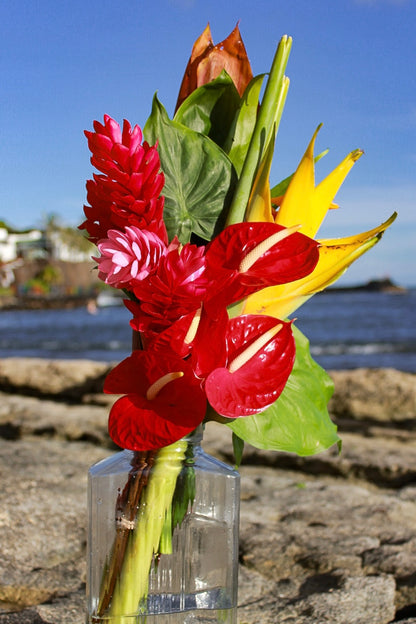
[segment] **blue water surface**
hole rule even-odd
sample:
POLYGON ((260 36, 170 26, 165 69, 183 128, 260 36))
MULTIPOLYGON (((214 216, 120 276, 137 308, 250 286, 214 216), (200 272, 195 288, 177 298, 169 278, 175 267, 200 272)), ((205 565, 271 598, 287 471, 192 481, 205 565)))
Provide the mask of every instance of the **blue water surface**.
MULTIPOLYGON (((297 318, 296 324, 310 339, 312 355, 317 362, 328 369, 349 369, 359 367, 392 367, 403 371, 416 372, 416 324, 415 320, 416 290, 412 289, 402 294, 394 294, 362 291, 326 292, 315 296, 294 313, 297 318)), ((120 361, 131 352, 130 313, 121 305, 101 308, 94 314, 89 313, 85 307, 71 310, 0 311, 0 357, 85 358, 100 361, 120 361)))

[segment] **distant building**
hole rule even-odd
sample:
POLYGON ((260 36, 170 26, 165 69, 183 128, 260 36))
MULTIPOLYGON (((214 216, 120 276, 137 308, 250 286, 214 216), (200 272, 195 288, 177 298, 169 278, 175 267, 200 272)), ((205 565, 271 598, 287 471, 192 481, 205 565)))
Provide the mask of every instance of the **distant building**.
POLYGON ((65 235, 58 231, 54 231, 49 234, 49 242, 51 249, 51 254, 54 259, 66 262, 71 262, 78 263, 91 261, 91 257, 93 252, 93 246, 87 251, 76 247, 72 244, 65 239, 65 235))
POLYGON ((76 263, 90 261, 93 249, 84 250, 66 240, 64 232, 56 231, 51 232, 47 235, 43 231, 36 229, 23 232, 18 232, 10 231, 5 227, 0 227, 0 263, 8 263, 20 258, 24 260, 52 259, 67 262, 72 262, 76 263))
POLYGON ((0 262, 7 263, 20 258, 31 260, 41 258, 47 258, 49 254, 48 245, 43 232, 39 230, 32 230, 24 232, 10 232, 6 227, 0 227, 0 262))

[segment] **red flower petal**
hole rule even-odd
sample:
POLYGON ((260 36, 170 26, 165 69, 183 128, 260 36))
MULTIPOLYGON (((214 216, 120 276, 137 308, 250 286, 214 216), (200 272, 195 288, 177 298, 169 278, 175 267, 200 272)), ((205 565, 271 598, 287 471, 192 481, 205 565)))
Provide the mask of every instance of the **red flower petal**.
POLYGON ((138 451, 156 450, 173 443, 191 432, 202 422, 203 415, 201 419, 195 410, 192 410, 194 420, 187 425, 178 424, 166 419, 154 410, 150 410, 139 395, 128 395, 117 400, 111 410, 109 420, 109 435, 120 448, 138 451))
POLYGON ((91 164, 100 171, 101 175, 94 174, 94 180, 88 182, 88 201, 90 205, 84 208, 86 219, 80 227, 88 232, 90 241, 97 243, 99 239, 106 238, 108 229, 122 229, 130 224, 156 233, 167 243, 167 233, 163 221, 164 198, 160 196, 165 180, 164 175, 160 170, 160 161, 156 147, 142 141, 142 132, 138 125, 133 128, 126 120, 121 131, 119 124, 106 114, 103 124, 94 121, 94 132, 85 132, 92 155, 91 164))
POLYGON ((225 308, 219 308, 214 316, 204 308, 203 308, 199 325, 192 346, 192 361, 195 374, 199 377, 204 378, 215 368, 224 365, 226 361, 226 343, 225 336, 229 319, 225 308))
POLYGON ((262 411, 274 402, 282 392, 293 366, 295 357, 295 345, 290 324, 262 315, 244 315, 231 320, 228 329, 228 362, 227 367, 218 368, 211 372, 205 382, 205 389, 209 402, 216 411, 223 416, 233 418, 254 414, 262 411), (229 372, 238 357, 257 341, 259 337, 280 326, 282 328, 262 346, 243 364, 233 372, 229 372))
POLYGON ((163 350, 161 351, 171 350, 182 358, 186 357, 190 352, 192 348, 191 342, 185 341, 190 330, 193 321, 198 311, 195 313, 191 313, 183 316, 171 325, 165 330, 157 334, 155 339, 150 341, 149 346, 152 350, 163 350))
POLYGON ((222 304, 228 305, 266 287, 291 282, 306 276, 315 268, 319 258, 318 245, 316 241, 297 232, 293 232, 274 243, 272 237, 285 235, 289 230, 273 223, 241 223, 226 227, 208 246, 206 254, 207 272, 208 279, 215 281, 220 293, 214 296, 215 305, 222 304), (253 254, 252 262, 245 268, 244 264, 248 259, 249 254, 253 254), (269 240, 271 247, 264 249, 262 243, 269 240))
POLYGON ((171 352, 134 351, 132 355, 115 367, 106 378, 104 392, 120 394, 125 392, 128 396, 117 401, 110 412, 109 431, 112 438, 119 446, 133 450, 150 450, 169 444, 191 431, 202 422, 206 411, 206 398, 198 380, 194 375, 190 364, 171 352), (148 398, 148 392, 153 384, 170 373, 182 373, 181 377, 170 381, 160 389, 154 397, 148 398))

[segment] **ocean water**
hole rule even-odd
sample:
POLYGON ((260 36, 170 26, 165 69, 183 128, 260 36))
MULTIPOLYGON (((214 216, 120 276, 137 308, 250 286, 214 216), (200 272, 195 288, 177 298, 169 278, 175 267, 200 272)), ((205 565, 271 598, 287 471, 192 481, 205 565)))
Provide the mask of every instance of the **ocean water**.
MULTIPOLYGON (((390 367, 409 372, 416 372, 416 289, 411 289, 402 294, 393 294, 361 291, 325 292, 315 296, 295 312, 296 324, 309 338, 314 359, 327 369, 349 369, 359 367, 381 368, 390 367)), ((0 311, 0 357, 83 358, 101 361, 118 362, 130 353, 131 345, 130 313, 123 306, 99 307, 96 314, 91 314, 84 308, 68 310, 20 311, 0 311)))

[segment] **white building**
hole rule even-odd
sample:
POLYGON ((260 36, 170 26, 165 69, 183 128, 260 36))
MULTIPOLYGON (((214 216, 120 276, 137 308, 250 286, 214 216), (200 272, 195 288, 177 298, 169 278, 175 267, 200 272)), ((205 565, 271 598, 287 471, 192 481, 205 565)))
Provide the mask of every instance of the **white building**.
POLYGON ((90 261, 94 250, 92 244, 90 250, 84 251, 68 244, 60 235, 59 231, 51 232, 49 236, 49 241, 51 246, 51 250, 53 258, 66 262, 83 262, 90 261))
POLYGON ((0 227, 0 263, 8 263, 13 261, 18 258, 30 259, 43 258, 51 258, 66 262, 73 262, 77 263, 91 260, 91 256, 94 250, 92 244, 90 250, 84 251, 68 244, 61 236, 59 231, 52 232, 45 238, 45 233, 40 230, 32 230, 25 232, 9 232, 5 227, 0 227))
POLYGON ((19 257, 30 255, 38 257, 45 257, 46 253, 46 249, 43 244, 44 242, 44 234, 39 230, 33 230, 26 232, 9 232, 5 227, 0 227, 0 262, 6 263, 14 260, 19 257))

